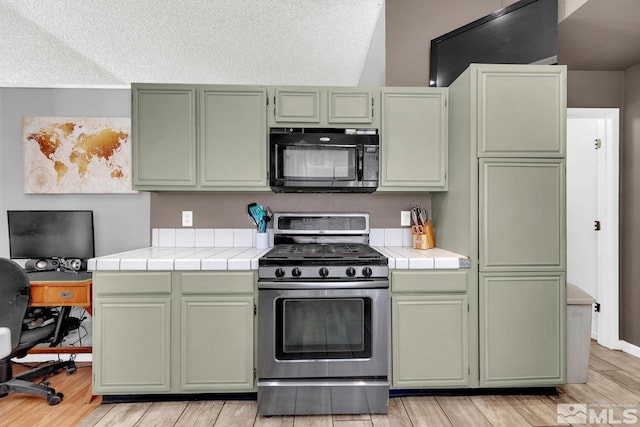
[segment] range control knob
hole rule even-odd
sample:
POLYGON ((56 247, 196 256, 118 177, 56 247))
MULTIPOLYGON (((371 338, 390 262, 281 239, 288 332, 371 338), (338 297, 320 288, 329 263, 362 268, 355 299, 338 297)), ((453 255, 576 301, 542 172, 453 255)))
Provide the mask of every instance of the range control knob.
POLYGON ((322 267, 321 269, 320 267, 319 273, 321 277, 327 277, 329 275, 329 271, 328 268, 324 267, 322 267))
POLYGON ((285 273, 284 269, 281 268, 277 268, 275 271, 275 276, 279 278, 280 278, 284 277, 285 273))
POLYGON ((297 268, 293 268, 292 272, 292 276, 295 277, 300 277, 302 273, 300 269, 296 267, 297 268))
POLYGON ((354 277, 356 273, 356 272, 355 268, 351 267, 348 267, 346 270, 346 275, 349 277, 354 277))
POLYGON ((362 270, 362 272, 363 276, 367 277, 371 277, 372 273, 372 269, 369 267, 364 267, 362 270))

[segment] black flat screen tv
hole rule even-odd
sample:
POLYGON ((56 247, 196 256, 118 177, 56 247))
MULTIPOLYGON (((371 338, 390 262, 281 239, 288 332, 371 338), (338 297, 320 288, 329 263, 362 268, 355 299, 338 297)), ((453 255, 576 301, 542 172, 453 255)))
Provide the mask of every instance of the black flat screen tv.
POLYGON ((21 259, 55 258, 70 259, 77 258, 85 260, 95 256, 94 240, 93 211, 87 210, 16 210, 14 211, 7 211, 10 253, 10 257, 21 259))
POLYGON ((471 63, 532 64, 557 64, 557 44, 558 0, 521 0, 493 13, 457 29, 431 40, 429 86, 448 87, 471 63))

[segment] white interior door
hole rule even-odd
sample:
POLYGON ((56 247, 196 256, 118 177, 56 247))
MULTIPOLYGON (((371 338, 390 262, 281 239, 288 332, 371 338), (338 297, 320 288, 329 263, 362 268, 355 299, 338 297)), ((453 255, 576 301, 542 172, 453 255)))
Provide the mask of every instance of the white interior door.
POLYGON ((618 109, 568 109, 567 119, 567 282, 574 284, 595 298, 600 305, 600 313, 594 313, 592 323, 592 337, 597 338, 598 342, 610 348, 620 348, 618 320, 618 118, 618 109), (600 222, 600 231, 594 230, 595 220, 600 222), (601 144, 596 148, 598 140, 601 144))
MULTIPOLYGON (((597 242, 598 232, 594 230, 594 221, 598 220, 598 162, 594 136, 601 135, 599 131, 599 124, 600 120, 588 118, 570 118, 567 124, 567 282, 575 285, 586 292, 598 301, 597 276, 598 271, 597 242)), ((593 314, 591 336, 597 338, 598 326, 597 315, 593 314)))

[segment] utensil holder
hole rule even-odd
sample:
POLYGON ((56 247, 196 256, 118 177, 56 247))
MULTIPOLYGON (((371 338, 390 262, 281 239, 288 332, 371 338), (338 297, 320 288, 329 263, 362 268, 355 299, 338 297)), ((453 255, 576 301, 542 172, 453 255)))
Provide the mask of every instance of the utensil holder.
POLYGON ((435 248, 436 244, 435 236, 433 230, 432 221, 428 220, 426 225, 423 226, 424 232, 425 233, 421 234, 413 233, 413 249, 426 249, 435 248))
POLYGON ((259 249, 265 249, 270 247, 269 244, 269 233, 265 232, 261 234, 260 232, 256 234, 256 248, 259 249))

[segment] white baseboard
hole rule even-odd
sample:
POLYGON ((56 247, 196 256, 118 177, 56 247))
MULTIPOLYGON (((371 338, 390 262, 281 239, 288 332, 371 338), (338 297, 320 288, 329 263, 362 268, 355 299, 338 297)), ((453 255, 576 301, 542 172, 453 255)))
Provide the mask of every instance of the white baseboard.
POLYGON ((624 352, 640 358, 640 347, 622 340, 620 342, 620 349, 624 352))
POLYGON ((28 354, 22 358, 17 358, 11 359, 15 362, 20 363, 45 362, 49 361, 62 360, 69 360, 73 355, 76 362, 92 362, 92 353, 69 354, 44 353, 42 354, 28 354))

